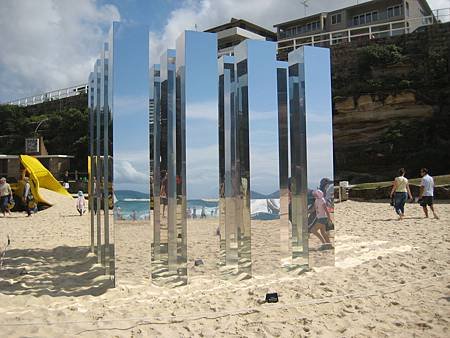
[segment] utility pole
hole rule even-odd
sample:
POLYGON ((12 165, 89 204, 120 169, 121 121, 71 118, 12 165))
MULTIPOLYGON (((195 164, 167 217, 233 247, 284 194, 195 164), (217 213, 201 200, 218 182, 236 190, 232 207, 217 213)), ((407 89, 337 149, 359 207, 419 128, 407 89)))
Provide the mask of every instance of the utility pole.
POLYGON ((304 9, 304 17, 308 16, 307 15, 307 7, 309 7, 308 2, 311 0, 301 0, 301 4, 303 5, 304 9))

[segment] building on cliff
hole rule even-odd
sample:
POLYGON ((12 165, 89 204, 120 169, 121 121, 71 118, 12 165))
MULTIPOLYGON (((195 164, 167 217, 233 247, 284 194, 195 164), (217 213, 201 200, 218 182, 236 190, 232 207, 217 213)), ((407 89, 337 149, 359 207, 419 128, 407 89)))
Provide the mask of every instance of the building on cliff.
POLYGON ((277 29, 278 51, 278 59, 287 60, 288 53, 297 48, 304 45, 325 46, 358 40, 365 40, 405 34, 415 31, 419 27, 434 23, 437 19, 426 0, 375 0, 336 10, 329 12, 322 12, 302 18, 273 25, 277 29))
POLYGON ((248 39, 273 41, 277 41, 277 34, 267 29, 245 20, 232 18, 230 22, 205 30, 205 32, 217 33, 218 45, 218 56, 227 55, 234 55, 234 47, 244 40, 248 39))

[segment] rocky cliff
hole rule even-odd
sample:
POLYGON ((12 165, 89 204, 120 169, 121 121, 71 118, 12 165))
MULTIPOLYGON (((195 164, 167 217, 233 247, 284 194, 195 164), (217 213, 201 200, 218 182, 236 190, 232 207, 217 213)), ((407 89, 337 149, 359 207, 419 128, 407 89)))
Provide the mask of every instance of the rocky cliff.
POLYGON ((450 83, 449 79, 450 59, 450 24, 439 24, 422 31, 398 37, 357 42, 333 47, 332 52, 334 110, 335 174, 337 180, 348 180, 353 183, 390 180, 395 174, 398 168, 405 167, 412 176, 418 176, 419 167, 429 167, 434 175, 450 173, 450 83))

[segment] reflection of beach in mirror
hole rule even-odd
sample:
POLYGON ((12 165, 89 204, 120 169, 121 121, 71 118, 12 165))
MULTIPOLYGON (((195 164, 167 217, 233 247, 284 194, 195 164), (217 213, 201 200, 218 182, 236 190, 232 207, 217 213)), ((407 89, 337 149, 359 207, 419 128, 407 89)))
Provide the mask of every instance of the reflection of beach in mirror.
POLYGON ((304 47, 304 63, 305 98, 306 118, 306 138, 308 190, 307 194, 308 212, 309 249, 310 257, 309 263, 311 267, 315 266, 334 265, 334 192, 333 169, 333 146, 332 123, 331 88, 330 58, 329 49, 304 47))
POLYGON ((142 249, 136 246, 129 247, 126 233, 138 232, 143 236, 151 237, 149 232, 150 214, 149 191, 149 157, 148 153, 149 141, 149 123, 148 116, 149 98, 148 27, 133 23, 115 22, 111 33, 113 57, 112 70, 110 78, 112 82, 113 148, 113 192, 112 201, 114 205, 115 255, 118 281, 134 277, 133 270, 136 264, 140 265, 140 270, 149 274, 150 266, 150 261, 136 262, 131 258, 142 255, 142 249))

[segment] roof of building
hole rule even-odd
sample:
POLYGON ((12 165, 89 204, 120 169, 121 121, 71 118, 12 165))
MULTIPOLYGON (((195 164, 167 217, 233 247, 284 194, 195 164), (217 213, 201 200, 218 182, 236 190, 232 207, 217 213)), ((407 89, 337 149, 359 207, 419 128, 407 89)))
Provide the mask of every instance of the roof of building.
POLYGON ((205 32, 217 32, 225 30, 230 28, 237 27, 243 28, 253 32, 257 32, 261 35, 262 34, 263 36, 270 37, 276 39, 276 33, 263 27, 257 25, 248 21, 241 19, 231 18, 230 22, 214 27, 205 30, 205 32))
MULTIPOLYGON (((344 10, 348 10, 352 9, 363 8, 368 5, 370 4, 371 5, 378 2, 383 2, 387 0, 371 0, 373 1, 368 1, 354 5, 342 8, 339 8, 328 12, 324 12, 316 13, 315 14, 300 18, 284 22, 275 25, 272 27, 276 27, 288 25, 289 26, 293 24, 299 23, 310 20, 315 17, 324 14, 332 13, 344 10)), ((421 3, 423 7, 431 13, 432 13, 432 11, 426 0, 416 0, 421 3)))

